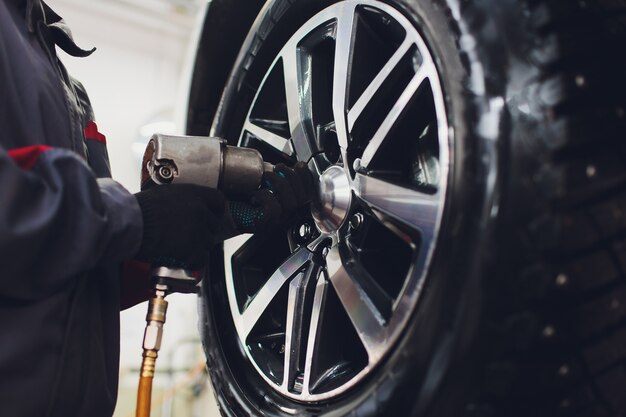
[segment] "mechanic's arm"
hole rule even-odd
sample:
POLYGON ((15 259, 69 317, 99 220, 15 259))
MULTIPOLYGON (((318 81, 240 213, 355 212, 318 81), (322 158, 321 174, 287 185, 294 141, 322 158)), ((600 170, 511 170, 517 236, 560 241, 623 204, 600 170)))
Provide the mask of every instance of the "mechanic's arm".
MULTIPOLYGON (((154 243, 143 243, 138 257, 147 261, 167 263, 168 258, 182 259, 187 267, 194 264, 200 267, 207 258, 208 248, 240 233, 262 233, 280 227, 310 202, 313 194, 314 184, 313 178, 305 163, 299 162, 292 168, 279 163, 273 172, 265 172, 263 180, 263 187, 251 195, 249 199, 226 201, 219 191, 198 187, 197 197, 205 193, 205 199, 209 201, 209 210, 202 216, 202 220, 186 223, 177 227, 188 225, 187 238, 184 242, 174 242, 171 237, 174 230, 168 230, 169 224, 160 219, 181 218, 181 205, 194 206, 200 202, 196 199, 181 198, 171 192, 179 193, 173 186, 158 186, 137 194, 146 224, 144 238, 154 243), (157 204, 152 202, 152 194, 165 194, 171 204, 157 204)), ((123 264, 121 290, 121 310, 147 300, 151 296, 150 285, 150 265, 146 262, 130 261, 123 264)))
POLYGON ((81 272, 90 270, 99 265, 109 265, 132 257, 140 247, 142 235, 142 223, 141 212, 135 197, 111 179, 96 179, 90 169, 79 156, 68 150, 38 146, 17 149, 8 151, 0 147, 0 177, 3 185, 0 189, 0 279, 0 296, 11 299, 28 300, 44 297, 67 285, 67 281, 81 272))

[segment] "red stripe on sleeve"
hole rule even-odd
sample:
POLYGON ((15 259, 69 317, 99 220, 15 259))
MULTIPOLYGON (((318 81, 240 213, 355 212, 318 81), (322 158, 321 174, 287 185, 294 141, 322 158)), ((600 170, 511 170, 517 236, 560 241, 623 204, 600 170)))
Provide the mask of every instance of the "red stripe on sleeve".
POLYGON ((95 140, 104 144, 106 144, 106 139, 105 135, 104 135, 98 131, 98 128, 95 122, 91 121, 90 120, 84 130, 84 133, 85 139, 90 140, 95 140))
POLYGON ((10 150, 9 149, 8 154, 22 169, 27 170, 31 170, 36 164, 38 160, 40 155, 47 150, 51 149, 51 147, 46 145, 36 145, 10 150))

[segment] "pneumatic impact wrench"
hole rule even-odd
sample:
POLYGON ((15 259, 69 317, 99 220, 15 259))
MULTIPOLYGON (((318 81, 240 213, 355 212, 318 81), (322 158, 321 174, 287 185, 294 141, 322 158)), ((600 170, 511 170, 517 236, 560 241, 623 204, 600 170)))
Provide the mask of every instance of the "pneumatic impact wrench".
MULTIPOLYGON (((141 173, 141 189, 167 184, 192 184, 219 189, 228 194, 250 194, 259 188, 265 171, 275 169, 271 164, 264 163, 260 153, 253 149, 228 146, 223 139, 212 137, 186 137, 155 134, 149 142, 144 154, 141 173)), ((146 417, 150 415, 152 382, 166 316, 167 306, 166 295, 176 292, 183 293, 197 293, 199 289, 197 275, 192 271, 183 268, 178 269, 165 265, 152 265, 153 296, 149 301, 143 344, 143 355, 138 392, 136 417, 146 417)))

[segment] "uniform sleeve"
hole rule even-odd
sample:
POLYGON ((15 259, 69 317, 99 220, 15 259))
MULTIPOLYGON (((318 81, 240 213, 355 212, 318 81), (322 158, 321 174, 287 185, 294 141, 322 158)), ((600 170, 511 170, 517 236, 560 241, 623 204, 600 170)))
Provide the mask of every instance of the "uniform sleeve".
POLYGON ((142 225, 141 213, 135 197, 111 179, 97 179, 83 160, 71 151, 43 146, 31 146, 13 150, 0 149, 0 284, 0 297, 24 300, 41 298, 60 289, 81 272, 129 259, 137 252, 141 241, 142 225))

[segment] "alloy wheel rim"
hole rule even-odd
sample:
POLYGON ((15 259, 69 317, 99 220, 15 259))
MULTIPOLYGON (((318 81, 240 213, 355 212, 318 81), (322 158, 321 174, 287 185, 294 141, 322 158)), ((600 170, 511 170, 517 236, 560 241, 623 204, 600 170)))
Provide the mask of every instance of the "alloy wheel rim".
POLYGON ((289 250, 269 269, 255 275, 245 268, 249 253, 258 250, 249 234, 224 242, 225 278, 229 306, 239 341, 257 372, 276 392, 298 401, 311 402, 329 399, 348 391, 375 369, 393 348, 417 305, 437 242, 445 202, 450 156, 450 135, 439 76, 431 54, 419 32, 403 14, 384 2, 364 0, 348 0, 327 7, 301 26, 279 52, 262 81, 245 120, 238 145, 258 148, 272 162, 306 161, 319 182, 319 202, 286 231, 289 250), (369 51, 378 32, 386 34, 379 44, 390 49, 379 54, 369 51), (263 277, 254 285, 248 285, 248 276, 263 277))

